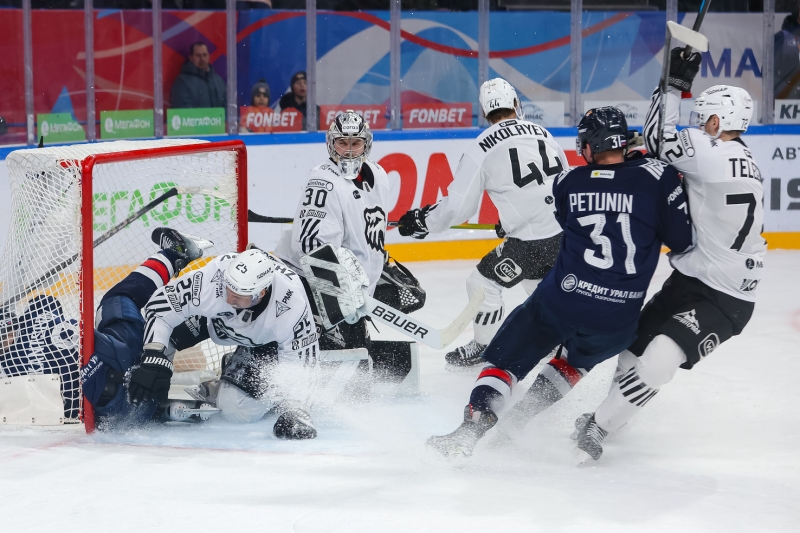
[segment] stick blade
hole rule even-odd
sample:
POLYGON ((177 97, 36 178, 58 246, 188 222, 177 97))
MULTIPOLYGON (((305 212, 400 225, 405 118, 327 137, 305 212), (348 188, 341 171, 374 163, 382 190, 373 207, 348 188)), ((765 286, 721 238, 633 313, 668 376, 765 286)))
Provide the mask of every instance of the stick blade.
POLYGON ((708 52, 708 40, 704 35, 689 28, 680 25, 672 21, 668 21, 667 26, 671 36, 690 46, 694 49, 701 52, 708 52))
POLYGON ((485 299, 483 288, 479 288, 472 297, 467 305, 453 322, 441 331, 440 336, 440 340, 441 348, 445 348, 450 345, 474 318, 485 299))

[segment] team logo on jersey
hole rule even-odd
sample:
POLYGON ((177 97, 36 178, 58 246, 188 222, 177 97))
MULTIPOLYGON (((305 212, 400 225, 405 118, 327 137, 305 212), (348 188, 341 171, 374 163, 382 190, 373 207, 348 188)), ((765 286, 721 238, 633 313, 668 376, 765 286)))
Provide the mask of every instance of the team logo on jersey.
POLYGON ((613 179, 616 171, 600 170, 595 170, 590 173, 590 178, 594 178, 613 179))
POLYGON ((68 322, 60 322, 53 327, 50 333, 50 337, 52 345, 60 349, 72 350, 79 346, 79 335, 74 325, 68 322))
POLYGON ((561 287, 564 291, 569 292, 573 291, 577 288, 578 281, 575 275, 569 274, 562 279, 561 287))
POLYGON ((222 311, 224 312, 217 313, 217 315, 216 316, 224 318, 229 318, 235 315, 233 314, 235 313, 228 311, 222 311))
POLYGON ((639 167, 650 173, 654 177, 659 181, 665 169, 667 164, 659 160, 655 159, 648 159, 639 167))
POLYGON ((545 197, 545 203, 549 205, 554 203, 554 197, 549 195, 545 197))
POLYGON ((696 317, 696 312, 694 308, 690 311, 679 313, 673 316, 673 317, 697 335, 700 334, 700 329, 699 322, 696 317))
POLYGON ((356 199, 360 199, 361 197, 360 191, 356 190, 354 191, 353 192, 353 197, 356 199))
POLYGON ((383 252, 384 248, 386 224, 387 219, 385 213, 381 207, 377 206, 373 208, 368 208, 364 210, 365 230, 365 235, 367 242, 371 248, 377 251, 383 252))
POLYGON ((507 283, 509 283, 522 274, 522 268, 509 258, 505 258, 493 268, 499 279, 507 283))
POLYGON ((291 309, 290 306, 289 306, 282 302, 277 300, 275 300, 276 306, 276 317, 280 316, 291 309))
POLYGON ((698 348, 699 354, 702 359, 707 356, 714 351, 719 344, 719 338, 716 333, 711 333, 699 343, 698 348))
POLYGON ((746 267, 749 271, 755 268, 763 268, 763 262, 759 260, 760 261, 755 261, 755 260, 751 258, 747 258, 746 261, 746 267))
POLYGON ((755 290, 760 280, 752 279, 744 279, 740 289, 743 292, 751 292, 755 290))

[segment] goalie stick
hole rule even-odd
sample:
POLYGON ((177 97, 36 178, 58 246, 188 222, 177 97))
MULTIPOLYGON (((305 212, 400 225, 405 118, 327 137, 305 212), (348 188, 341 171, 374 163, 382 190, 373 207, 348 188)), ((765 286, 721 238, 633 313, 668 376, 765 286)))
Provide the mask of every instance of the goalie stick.
MULTIPOLYGON (((281 217, 271 217, 258 214, 248 209, 248 222, 259 223, 280 223, 291 224, 295 221, 293 218, 281 217)), ((453 229, 491 230, 495 230, 495 225, 491 224, 473 224, 467 223, 450 227, 453 229)), ((395 221, 386 222, 388 227, 396 227, 399 223, 395 221)))
MULTIPOLYGON (((93 242, 93 249, 103 243, 165 201, 180 194, 204 194, 224 198, 219 192, 199 187, 173 187, 160 196, 156 198, 98 237, 93 242)), ((4 310, 28 296, 32 292, 45 285, 52 278, 75 262, 81 256, 79 252, 55 266, 34 281, 21 292, 3 303, 0 309, 4 310)))
POLYGON ((672 21, 667 21, 667 28, 665 37, 664 56, 659 90, 661 97, 659 104, 658 142, 658 157, 661 157, 665 119, 667 86, 670 66, 671 38, 674 37, 686 44, 683 53, 685 58, 691 53, 692 47, 704 53, 708 50, 708 39, 698 32, 712 0, 703 0, 697 17, 691 30, 672 21))
POLYGON ((483 289, 479 288, 459 315, 446 327, 438 329, 399 311, 371 297, 367 297, 365 305, 362 309, 366 311, 368 316, 422 343, 435 349, 443 349, 450 345, 474 318, 484 301, 483 289))

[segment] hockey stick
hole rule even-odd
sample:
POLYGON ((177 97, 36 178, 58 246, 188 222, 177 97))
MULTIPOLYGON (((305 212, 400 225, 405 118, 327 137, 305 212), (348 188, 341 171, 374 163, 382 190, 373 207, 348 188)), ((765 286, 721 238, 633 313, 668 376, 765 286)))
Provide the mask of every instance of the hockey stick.
MULTIPOLYGON (((93 249, 103 243, 165 201, 180 194, 204 194, 224 198, 219 192, 199 187, 174 187, 150 202, 98 237, 93 242, 93 249)), ((38 278, 20 293, 3 303, 1 309, 5 309, 29 295, 30 293, 46 284, 52 278, 75 262, 82 254, 79 252, 55 266, 38 278)))
MULTIPOLYGON (((258 214, 248 209, 248 222, 259 223, 268 223, 291 224, 294 222, 294 218, 276 217, 271 217, 258 214)), ((495 230, 495 225, 489 224, 468 224, 470 223, 450 227, 453 229, 491 230, 495 230)), ((396 227, 399 223, 395 221, 389 221, 386 226, 392 227, 396 227)))
POLYGON ((661 99, 659 103, 658 144, 658 156, 661 157, 665 119, 667 91, 668 78, 670 65, 670 51, 671 38, 674 37, 686 44, 683 54, 687 58, 693 48, 703 52, 708 51, 708 39, 698 32, 712 0, 703 0, 697 17, 691 30, 672 21, 667 21, 667 29, 665 37, 664 54, 662 69, 662 75, 659 88, 661 99))
POLYGON ((450 345, 474 318, 484 301, 484 295, 483 290, 479 288, 459 315, 445 328, 437 329, 405 314, 371 297, 367 297, 365 310, 370 317, 410 337, 435 349, 442 349, 450 345))

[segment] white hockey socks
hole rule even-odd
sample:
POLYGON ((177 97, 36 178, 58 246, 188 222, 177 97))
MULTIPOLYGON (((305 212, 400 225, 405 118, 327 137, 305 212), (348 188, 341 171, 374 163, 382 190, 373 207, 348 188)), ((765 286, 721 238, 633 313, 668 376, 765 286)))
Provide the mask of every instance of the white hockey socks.
POLYGON ((600 427, 609 432, 616 431, 624 425, 659 392, 659 388, 670 381, 681 364, 687 360, 682 349, 667 335, 658 335, 649 344, 642 355, 631 367, 626 366, 634 355, 627 351, 620 355, 620 363, 608 396, 595 411, 595 420, 600 427))

